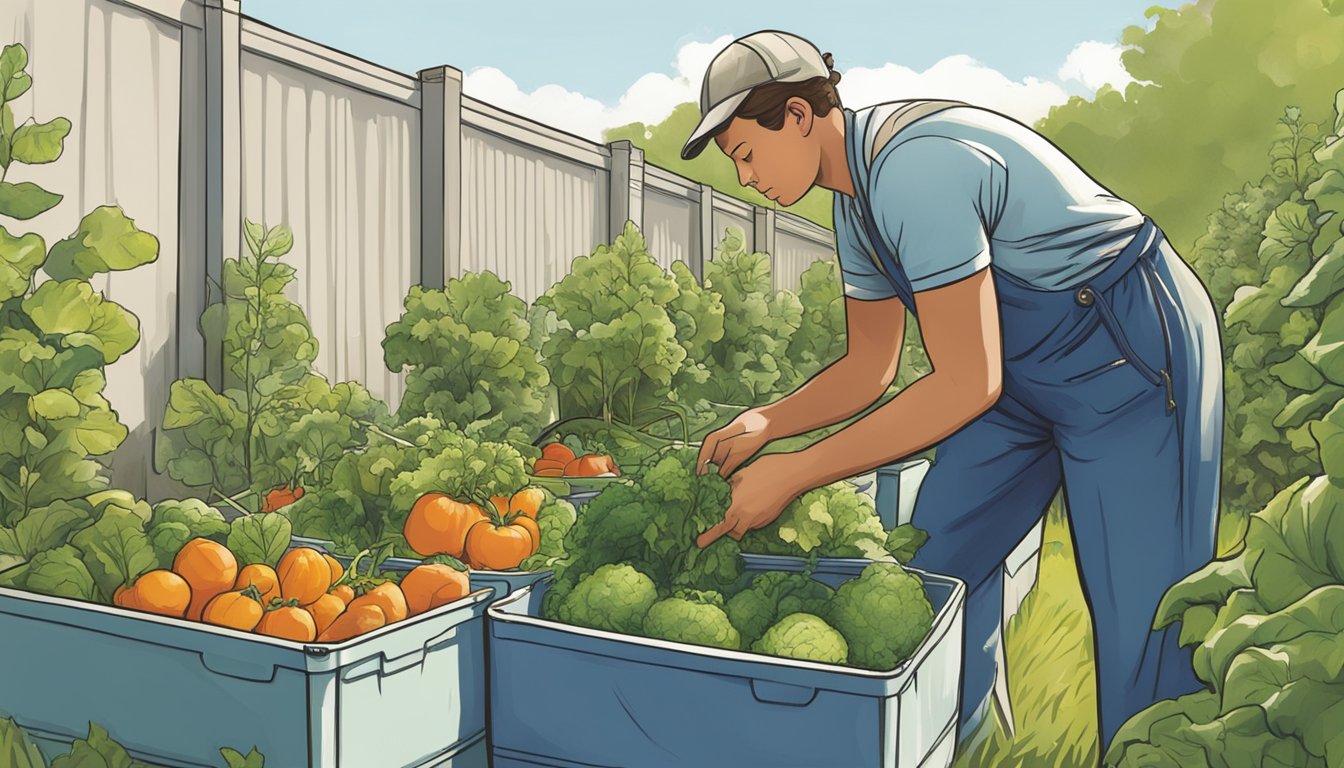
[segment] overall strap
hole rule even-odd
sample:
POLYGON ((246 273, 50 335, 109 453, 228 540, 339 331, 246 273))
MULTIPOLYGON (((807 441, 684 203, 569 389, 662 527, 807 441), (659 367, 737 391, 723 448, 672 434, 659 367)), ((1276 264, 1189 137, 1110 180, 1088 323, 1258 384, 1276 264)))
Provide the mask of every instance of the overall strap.
MULTIPOLYGON (((909 311, 916 314, 912 288, 894 254, 888 249, 877 224, 868 195, 860 190, 856 190, 856 197, 861 207, 860 218, 871 246, 874 265, 888 280, 909 311)), ((911 100, 900 105, 886 118, 873 135, 873 139, 865 158, 869 176, 876 158, 884 147, 902 130, 911 124, 925 117, 952 107, 967 106, 964 102, 945 100, 911 100)))

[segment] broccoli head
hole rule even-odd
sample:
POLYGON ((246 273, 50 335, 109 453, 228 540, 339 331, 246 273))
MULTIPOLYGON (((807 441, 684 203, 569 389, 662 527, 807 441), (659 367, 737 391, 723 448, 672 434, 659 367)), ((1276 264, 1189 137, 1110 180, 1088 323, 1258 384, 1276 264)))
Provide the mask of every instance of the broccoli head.
POLYGON ((850 652, 844 636, 820 617, 813 614, 799 612, 786 615, 767 630, 752 647, 755 652, 800 660, 834 664, 843 664, 847 662, 850 652))
POLYGON ((541 536, 537 552, 522 563, 521 567, 525 570, 534 571, 548 568, 565 555, 565 539, 577 520, 576 510, 570 502, 547 494, 547 499, 538 512, 537 521, 541 536))
POLYGON ((850 663, 858 667, 874 670, 890 670, 909 658, 932 629, 933 610, 920 579, 895 563, 873 563, 864 568, 859 577, 845 582, 836 592, 828 618, 849 642, 850 663))
POLYGON ((628 634, 638 634, 642 629, 644 618, 658 598, 656 588, 651 578, 624 563, 604 565, 581 579, 556 606, 554 619, 568 624, 628 634))
POLYGON ((824 616, 835 591, 804 574, 783 572, 765 572, 756 576, 748 588, 735 595, 727 604, 727 614, 743 638, 743 645, 749 646, 760 638, 762 634, 782 616, 795 612, 804 612, 824 616))
POLYGON ((733 627, 724 611, 722 596, 717 593, 686 590, 678 590, 677 595, 657 602, 649 610, 643 624, 644 636, 673 641, 736 650, 741 648, 741 640, 738 631, 733 627))
POLYGON ((837 483, 807 492, 788 506, 773 524, 750 533, 742 539, 742 550, 755 553, 800 556, 815 554, 822 557, 859 557, 877 560, 890 558, 885 546, 887 535, 869 497, 857 492, 849 483, 837 483))
POLYGON ((153 505, 150 527, 156 527, 163 524, 178 523, 186 527, 193 537, 209 538, 223 544, 229 532, 229 526, 219 511, 199 499, 189 498, 180 500, 170 499, 161 501, 153 505))

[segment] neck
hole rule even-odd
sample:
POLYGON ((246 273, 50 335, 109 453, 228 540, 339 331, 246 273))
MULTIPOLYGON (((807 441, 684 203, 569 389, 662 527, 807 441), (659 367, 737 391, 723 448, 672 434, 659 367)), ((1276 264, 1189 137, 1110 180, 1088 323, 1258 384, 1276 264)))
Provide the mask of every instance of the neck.
POLYGON ((825 117, 817 121, 816 130, 821 131, 821 162, 815 185, 852 197, 855 192, 846 149, 845 123, 842 109, 836 107, 825 117))

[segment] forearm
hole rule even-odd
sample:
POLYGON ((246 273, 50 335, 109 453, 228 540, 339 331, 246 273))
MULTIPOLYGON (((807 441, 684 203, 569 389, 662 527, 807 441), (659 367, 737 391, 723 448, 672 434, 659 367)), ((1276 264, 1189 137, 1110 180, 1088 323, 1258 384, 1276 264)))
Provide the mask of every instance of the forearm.
POLYGON ((869 370, 857 360, 847 356, 828 367, 810 379, 791 394, 758 410, 769 419, 770 439, 781 439, 835 424, 859 413, 878 399, 889 384, 880 373, 869 370))
POLYGON ((861 474, 928 449, 955 433, 990 408, 999 393, 958 384, 948 376, 940 376, 936 371, 912 384, 887 403, 864 418, 806 449, 791 455, 799 484, 805 486, 804 491, 861 474))

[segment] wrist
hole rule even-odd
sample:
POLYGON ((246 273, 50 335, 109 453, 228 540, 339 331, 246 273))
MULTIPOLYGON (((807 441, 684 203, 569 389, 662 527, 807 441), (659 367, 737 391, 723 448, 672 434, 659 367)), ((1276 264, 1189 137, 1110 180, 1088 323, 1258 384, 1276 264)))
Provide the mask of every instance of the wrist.
POLYGON ((809 448, 799 451, 777 454, 782 470, 782 481, 787 483, 787 487, 794 499, 798 497, 820 485, 816 476, 816 467, 808 453, 809 448))

